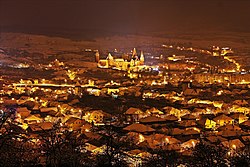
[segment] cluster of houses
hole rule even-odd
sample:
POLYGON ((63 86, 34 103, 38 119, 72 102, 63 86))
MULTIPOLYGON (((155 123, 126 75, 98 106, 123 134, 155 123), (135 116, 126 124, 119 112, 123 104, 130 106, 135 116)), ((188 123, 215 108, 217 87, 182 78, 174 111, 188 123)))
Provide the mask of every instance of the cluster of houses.
POLYGON ((151 155, 146 149, 159 149, 174 150, 186 155, 190 155, 196 144, 202 140, 214 144, 221 145, 229 150, 229 154, 233 154, 236 151, 243 148, 250 143, 250 122, 249 118, 250 110, 248 102, 244 100, 235 100, 232 105, 227 105, 217 102, 217 103, 196 99, 189 100, 186 104, 189 105, 212 103, 213 108, 203 108, 198 105, 192 110, 189 108, 177 108, 168 106, 158 109, 153 107, 143 111, 141 108, 131 107, 122 114, 113 114, 105 112, 99 109, 83 108, 78 107, 79 99, 74 99, 69 102, 61 102, 49 101, 41 97, 37 98, 33 98, 26 96, 22 96, 18 99, 10 99, 6 97, 1 97, 1 115, 9 108, 14 108, 16 113, 14 119, 16 123, 21 129, 29 134, 33 137, 42 131, 52 129, 54 124, 59 124, 62 129, 76 131, 83 134, 87 139, 85 150, 86 149, 94 154, 102 153, 106 145, 101 145, 102 141, 102 135, 92 129, 96 126, 112 125, 121 129, 121 142, 129 141, 138 146, 136 150, 132 150, 126 153, 135 157, 129 160, 132 164, 139 163, 138 158, 144 158, 151 155), (95 143, 99 140, 99 144, 95 143))
MULTIPOLYGON (((27 133, 35 140, 38 134, 44 131, 51 130, 55 124, 60 125, 60 129, 74 131, 83 135, 86 138, 85 149, 93 154, 101 154, 105 149, 105 145, 103 142, 102 134, 93 129, 98 126, 104 126, 111 125, 117 127, 121 142, 131 141, 137 148, 126 152, 130 158, 128 161, 132 164, 139 164, 143 158, 151 156, 147 149, 158 149, 173 150, 179 152, 184 155, 191 155, 193 149, 201 140, 216 145, 220 145, 228 149, 228 154, 233 154, 239 150, 250 144, 250 107, 249 102, 250 96, 249 85, 219 85, 213 84, 213 85, 191 82, 178 82, 176 85, 170 82, 169 78, 158 75, 149 74, 142 77, 137 73, 135 79, 125 79, 121 81, 105 80, 94 78, 90 79, 73 81, 64 87, 55 87, 51 86, 45 87, 28 86, 22 87, 8 85, 2 86, 0 101, 0 116, 11 109, 15 111, 15 116, 13 119, 20 131, 27 133), (141 108, 135 104, 123 107, 121 113, 106 112, 99 107, 96 108, 82 107, 80 100, 84 95, 87 99, 89 95, 94 96, 98 96, 113 99, 123 99, 126 103, 126 98, 136 97, 141 98, 140 102, 150 100, 159 100, 160 105, 154 106, 154 104, 141 108)), ((20 84, 30 84, 49 83, 54 84, 58 81, 53 82, 44 80, 40 81, 21 80, 20 84)), ((59 72, 64 64, 56 60, 53 65, 46 67, 51 68, 57 66, 59 72)), ((58 72, 56 75, 61 76, 61 80, 67 78, 64 70, 62 73, 58 72)), ((104 62, 116 61, 111 55, 104 62)), ((125 66, 118 64, 111 65, 121 68, 125 66)), ((128 75, 133 78, 134 73, 128 73, 128 75)), ((136 58, 136 62, 139 63, 140 59, 136 58)), ((134 67, 141 65, 134 63, 134 67)), ((141 63, 145 60, 141 58, 141 63)))

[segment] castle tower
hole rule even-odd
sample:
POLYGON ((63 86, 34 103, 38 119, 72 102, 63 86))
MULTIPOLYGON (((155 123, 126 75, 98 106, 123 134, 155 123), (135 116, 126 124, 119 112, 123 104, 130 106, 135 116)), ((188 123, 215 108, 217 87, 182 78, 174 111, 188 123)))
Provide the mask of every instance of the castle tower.
POLYGON ((113 66, 114 64, 114 60, 113 56, 109 53, 106 59, 108 60, 108 64, 109 66, 113 66))
POLYGON ((98 63, 100 59, 100 55, 98 50, 95 54, 95 61, 98 63))
POLYGON ((130 63, 130 67, 133 67, 135 64, 135 60, 133 59, 131 59, 130 63))
POLYGON ((134 47, 132 54, 132 59, 135 59, 137 55, 136 49, 134 47))
POLYGON ((143 51, 141 51, 140 58, 140 64, 143 65, 144 63, 144 58, 143 51))
POLYGON ((107 57, 108 60, 113 60, 113 57, 110 52, 107 57))

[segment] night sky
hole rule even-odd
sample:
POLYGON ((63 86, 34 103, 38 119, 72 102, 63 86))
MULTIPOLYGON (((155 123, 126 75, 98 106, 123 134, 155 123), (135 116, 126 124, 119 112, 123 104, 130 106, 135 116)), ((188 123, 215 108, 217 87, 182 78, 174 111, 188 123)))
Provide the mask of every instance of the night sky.
POLYGON ((75 35, 85 33, 124 33, 143 33, 180 31, 184 32, 201 31, 239 31, 250 32, 250 0, 125 0, 38 0, 0 0, 0 21, 1 31, 8 31, 38 33, 70 33, 75 35))

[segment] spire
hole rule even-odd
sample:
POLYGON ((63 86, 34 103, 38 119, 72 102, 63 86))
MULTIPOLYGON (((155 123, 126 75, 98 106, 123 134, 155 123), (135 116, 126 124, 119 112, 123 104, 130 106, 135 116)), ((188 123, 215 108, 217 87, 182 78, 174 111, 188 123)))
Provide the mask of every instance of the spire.
POLYGON ((98 50, 95 54, 95 58, 96 62, 99 62, 100 58, 100 55, 98 50))
POLYGON ((140 57, 140 61, 143 62, 144 62, 144 58, 143 51, 141 51, 140 57))
POLYGON ((137 52, 136 54, 136 49, 134 47, 132 54, 133 59, 135 56, 136 58, 137 52))
POLYGON ((113 60, 113 57, 110 52, 107 57, 108 60, 113 60))

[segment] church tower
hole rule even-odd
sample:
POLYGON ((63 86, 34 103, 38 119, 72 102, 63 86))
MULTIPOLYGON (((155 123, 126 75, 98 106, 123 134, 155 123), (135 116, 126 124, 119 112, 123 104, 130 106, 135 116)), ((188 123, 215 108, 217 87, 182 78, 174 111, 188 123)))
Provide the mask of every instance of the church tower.
POLYGON ((134 59, 135 61, 137 54, 136 49, 134 47, 132 54, 132 59, 134 59))
POLYGON ((100 55, 98 50, 95 54, 95 61, 98 63, 100 59, 100 55))
POLYGON ((144 59, 143 51, 141 51, 140 58, 140 64, 143 65, 145 60, 144 59))
POLYGON ((108 60, 108 64, 109 66, 113 66, 114 64, 114 59, 112 55, 110 54, 112 53, 109 53, 106 59, 108 60))

